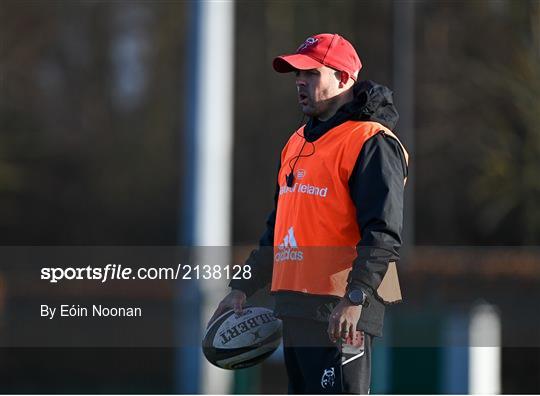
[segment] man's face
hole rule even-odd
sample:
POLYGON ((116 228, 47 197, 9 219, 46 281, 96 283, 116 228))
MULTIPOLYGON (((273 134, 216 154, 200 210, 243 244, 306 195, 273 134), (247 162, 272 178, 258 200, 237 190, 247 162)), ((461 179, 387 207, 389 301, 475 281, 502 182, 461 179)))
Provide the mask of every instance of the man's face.
POLYGON ((317 69, 305 70, 299 70, 295 72, 296 78, 296 83, 298 99, 302 112, 311 117, 316 117, 324 120, 326 113, 328 112, 336 98, 342 91, 340 88, 340 72, 328 67, 324 66, 317 69))

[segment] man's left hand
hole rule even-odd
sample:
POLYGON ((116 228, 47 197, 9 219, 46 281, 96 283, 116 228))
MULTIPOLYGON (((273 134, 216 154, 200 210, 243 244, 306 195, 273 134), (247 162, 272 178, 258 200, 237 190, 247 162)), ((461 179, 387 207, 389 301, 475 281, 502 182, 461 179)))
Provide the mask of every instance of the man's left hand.
POLYGON ((335 343, 338 339, 342 338, 344 339, 353 334, 356 329, 357 324, 360 318, 362 307, 361 305, 357 306, 350 303, 347 299, 343 298, 332 312, 329 319, 328 334, 331 341, 335 343))

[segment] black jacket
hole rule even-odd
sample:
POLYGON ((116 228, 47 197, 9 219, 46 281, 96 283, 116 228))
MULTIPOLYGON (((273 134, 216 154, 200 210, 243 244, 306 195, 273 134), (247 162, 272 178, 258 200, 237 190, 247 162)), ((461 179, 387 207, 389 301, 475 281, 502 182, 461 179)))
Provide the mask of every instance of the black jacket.
MULTIPOLYGON (((401 238, 403 215, 403 180, 407 173, 407 167, 403 151, 396 140, 380 132, 366 141, 360 153, 349 181, 349 186, 351 198, 357 209, 357 220, 362 237, 357 246, 358 255, 349 277, 348 289, 362 289, 368 296, 369 304, 363 308, 358 328, 376 336, 381 336, 384 314, 384 305, 374 294, 388 268, 388 263, 399 259, 398 251, 402 242, 401 238)), ((398 114, 392 100, 392 92, 387 88, 370 81, 360 81, 354 87, 354 100, 342 106, 332 118, 324 122, 314 119, 309 120, 304 130, 307 141, 314 142, 332 128, 348 120, 377 121, 393 131, 398 119, 398 114)), ((266 229, 259 242, 259 248, 252 251, 246 263, 252 267, 253 277, 249 280, 234 280, 229 283, 232 288, 243 290, 249 296, 269 283, 272 278, 274 229, 280 184, 276 184, 275 207, 268 217, 266 223, 266 229)), ((319 296, 293 292, 276 292, 275 315, 309 318, 326 322, 331 312, 340 299, 333 296, 319 296)))

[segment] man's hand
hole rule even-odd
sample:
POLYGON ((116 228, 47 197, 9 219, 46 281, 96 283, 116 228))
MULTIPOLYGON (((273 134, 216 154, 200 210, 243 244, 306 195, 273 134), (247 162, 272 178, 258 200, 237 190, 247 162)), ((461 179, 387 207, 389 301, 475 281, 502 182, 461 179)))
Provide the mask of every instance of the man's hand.
POLYGON ((247 297, 243 291, 239 290, 232 290, 219 304, 216 310, 207 325, 207 327, 217 318, 229 309, 233 309, 236 314, 240 314, 246 301, 247 297))
POLYGON ((362 307, 361 305, 357 306, 350 303, 347 299, 343 298, 332 312, 329 319, 328 334, 331 341, 335 343, 338 339, 342 338, 344 339, 353 334, 356 329, 357 324, 360 318, 362 307))

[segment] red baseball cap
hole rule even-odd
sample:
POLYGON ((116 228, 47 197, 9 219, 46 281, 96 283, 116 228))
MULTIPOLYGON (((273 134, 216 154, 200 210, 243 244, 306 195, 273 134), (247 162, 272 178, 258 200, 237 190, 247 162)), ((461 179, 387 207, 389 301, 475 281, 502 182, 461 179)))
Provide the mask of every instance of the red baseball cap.
POLYGON ((361 62, 356 51, 350 42, 337 34, 333 34, 324 33, 307 38, 303 44, 298 48, 295 54, 278 56, 273 61, 273 69, 280 73, 285 73, 300 70, 305 70, 314 69, 325 66, 341 71, 347 72, 352 79, 356 80, 357 74, 362 66, 361 62))

